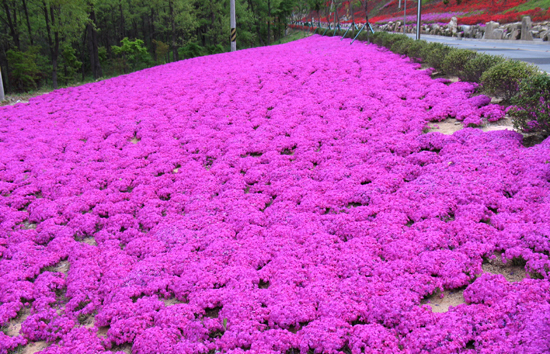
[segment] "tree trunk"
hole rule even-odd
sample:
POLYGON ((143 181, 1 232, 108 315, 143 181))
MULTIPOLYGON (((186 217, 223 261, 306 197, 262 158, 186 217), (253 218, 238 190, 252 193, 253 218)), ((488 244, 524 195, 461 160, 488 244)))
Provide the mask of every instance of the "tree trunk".
POLYGON ((29 38, 31 45, 35 45, 34 44, 32 33, 32 29, 30 23, 27 5, 26 0, 22 0, 24 11, 26 18, 27 26, 29 34, 29 38))
POLYGON ((55 27, 55 16, 54 7, 50 5, 50 17, 52 25, 54 28, 54 45, 52 49, 52 84, 54 89, 58 89, 58 80, 57 75, 58 63, 59 47, 60 43, 59 32, 55 27))
POLYGON ((267 1, 268 7, 268 16, 267 33, 267 45, 270 45, 270 40, 271 22, 271 1, 269 0, 267 1))
POLYGON ((17 15, 15 7, 13 10, 13 19, 12 17, 9 5, 8 4, 7 0, 3 0, 3 6, 6 13, 7 20, 9 28, 10 28, 11 35, 14 41, 15 46, 20 49, 19 32, 18 34, 17 25, 17 15))
POLYGON ((120 26, 121 35, 121 39, 125 38, 126 36, 125 29, 124 16, 123 11, 122 0, 120 0, 119 4, 120 18, 120 22, 121 28, 120 26))
POLYGON ((178 53, 176 43, 176 35, 175 18, 174 9, 172 0, 169 0, 169 9, 170 13, 169 13, 171 24, 171 35, 172 43, 171 43, 173 54, 173 59, 174 61, 178 61, 178 53))
POLYGON ((90 21, 87 26, 88 34, 88 46, 90 55, 90 59, 92 74, 95 80, 102 76, 102 71, 101 66, 99 60, 98 47, 98 36, 96 28, 97 23, 96 16, 93 4, 90 4, 91 8, 90 9, 89 17, 90 21))

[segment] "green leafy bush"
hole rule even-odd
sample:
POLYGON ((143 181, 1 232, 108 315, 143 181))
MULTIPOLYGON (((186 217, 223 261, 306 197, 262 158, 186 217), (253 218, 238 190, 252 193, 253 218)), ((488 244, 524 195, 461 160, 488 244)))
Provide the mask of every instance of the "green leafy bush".
POLYGON ((393 52, 398 54, 407 55, 409 47, 416 41, 406 36, 404 36, 393 42, 393 43, 390 49, 393 52))
POLYGON ((395 42, 403 39, 408 37, 404 35, 393 35, 389 34, 391 35, 385 36, 382 39, 382 46, 386 47, 386 48, 390 49, 395 42))
POLYGON ((422 51, 428 44, 427 42, 422 40, 418 41, 414 40, 409 46, 405 54, 415 61, 419 61, 418 60, 422 61, 421 55, 420 54, 422 51))
POLYGON ((492 67, 505 61, 503 57, 499 56, 495 56, 481 53, 477 53, 474 58, 473 58, 465 64, 462 72, 457 76, 463 81, 480 83, 481 77, 484 72, 488 70, 492 67))
POLYGON ((511 102, 513 106, 509 113, 513 120, 514 128, 530 132, 539 132, 547 136, 550 135, 550 76, 543 74, 539 74, 526 78, 521 81, 518 94, 512 98, 511 102))
POLYGON ((459 49, 452 48, 448 53, 444 59, 441 65, 441 71, 448 75, 452 75, 461 76, 467 63, 471 60, 476 56, 476 52, 471 50, 459 49))
POLYGON ((178 52, 180 56, 186 59, 193 58, 205 55, 205 48, 194 42, 189 42, 183 47, 179 48, 178 52))
POLYGON ((432 42, 425 46, 420 52, 420 57, 431 66, 438 70, 442 68, 441 67, 445 58, 449 52, 452 48, 441 43, 436 43, 432 42))
POLYGON ((69 45, 65 45, 62 50, 61 57, 61 65, 62 69, 60 77, 61 80, 64 81, 65 85, 68 85, 70 81, 74 81, 76 72, 81 68, 82 64, 77 58, 75 54, 76 50, 69 45))
POLYGON ((388 33, 386 32, 375 32, 372 37, 371 39, 373 43, 378 45, 380 46, 382 45, 384 36, 388 35, 388 33))
POLYGON ((218 45, 214 45, 207 47, 207 53, 210 54, 215 54, 224 53, 225 51, 225 50, 221 44, 216 44, 218 45))
POLYGON ((124 38, 121 42, 123 46, 112 46, 112 50, 115 55, 120 56, 116 61, 115 65, 125 73, 129 70, 139 70, 152 65, 152 60, 147 50, 144 46, 144 42, 138 38, 131 42, 128 38, 124 38))
POLYGON ((6 53, 10 71, 8 74, 10 84, 13 90, 19 92, 26 92, 33 89, 37 89, 43 76, 37 62, 39 56, 37 47, 31 47, 28 51, 24 52, 10 49, 6 53))
POLYGON ((495 95, 502 97, 508 102, 519 90, 519 85, 522 80, 534 75, 538 71, 536 67, 527 63, 513 60, 507 60, 490 68, 482 74, 481 81, 483 91, 495 95))

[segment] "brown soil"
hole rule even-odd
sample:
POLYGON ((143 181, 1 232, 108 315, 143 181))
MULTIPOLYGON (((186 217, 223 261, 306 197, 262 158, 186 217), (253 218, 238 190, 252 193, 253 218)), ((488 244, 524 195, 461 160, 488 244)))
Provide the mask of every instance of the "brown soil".
POLYGON ((51 345, 51 344, 44 341, 39 341, 35 342, 32 342, 22 347, 19 347, 16 351, 17 354, 34 354, 39 352, 45 349, 51 345))
MULTIPOLYGON (((464 129, 462 122, 458 121, 453 118, 449 118, 445 120, 440 122, 432 122, 428 124, 428 132, 439 132, 446 135, 451 135, 457 131, 464 129)), ((504 118, 496 122, 487 122, 481 126, 477 128, 485 132, 501 130, 514 130, 511 119, 507 115, 504 118)))
POLYGON ((45 268, 46 271, 55 272, 59 272, 64 274, 68 274, 67 273, 70 267, 70 263, 66 260, 62 260, 55 265, 50 267, 45 268))
POLYGON ((526 272, 524 266, 514 265, 512 261, 507 261, 507 263, 502 263, 501 255, 497 253, 495 259, 485 261, 482 267, 484 272, 494 274, 500 274, 504 276, 509 282, 519 282, 526 278, 526 272))
POLYGON ((183 302, 176 300, 178 299, 173 298, 169 299, 159 299, 164 302, 165 306, 168 307, 173 305, 182 303, 183 302))
POLYGON ((424 299, 421 303, 429 305, 434 313, 444 313, 449 311, 450 307, 457 307, 458 305, 465 304, 465 301, 463 295, 463 289, 457 289, 453 290, 447 290, 442 293, 438 292, 429 297, 424 299), (441 294, 443 296, 441 299, 441 294))

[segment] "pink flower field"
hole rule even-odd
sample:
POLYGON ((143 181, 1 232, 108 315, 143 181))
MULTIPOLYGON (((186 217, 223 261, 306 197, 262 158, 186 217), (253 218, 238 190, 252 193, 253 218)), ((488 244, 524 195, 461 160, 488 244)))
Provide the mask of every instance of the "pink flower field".
POLYGON ((427 123, 453 117, 469 127, 504 117, 503 109, 485 96, 473 96, 474 84, 430 78, 431 71, 376 46, 330 37, 315 36, 295 42, 186 60, 87 85, 57 91, 33 99, 28 103, 0 109, 0 354, 10 353, 40 344, 44 354, 97 353, 171 354, 188 353, 538 353, 550 351, 550 285, 547 274, 550 268, 550 139, 530 148, 523 147, 521 134, 510 131, 485 132, 470 127, 450 135, 426 131, 427 123), (511 283, 504 274, 486 271, 496 259, 527 275, 511 283), (463 295, 463 303, 438 312, 433 302, 450 293, 463 295))

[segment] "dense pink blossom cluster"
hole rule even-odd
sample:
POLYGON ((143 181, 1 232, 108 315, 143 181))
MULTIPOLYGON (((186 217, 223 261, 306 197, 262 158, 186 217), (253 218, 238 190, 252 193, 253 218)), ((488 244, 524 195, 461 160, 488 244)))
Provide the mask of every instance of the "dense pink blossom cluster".
POLYGON ((550 230, 550 139, 532 148, 522 147, 520 134, 509 131, 485 133, 469 127, 450 136, 425 132, 427 122, 454 117, 469 125, 502 118, 502 109, 483 96, 472 96, 473 84, 432 79, 419 65, 375 46, 315 36, 297 42, 181 61, 92 84, 59 90, 0 111, 0 325, 7 326, 25 309, 30 312, 17 337, 0 332, 0 354, 36 340, 52 343, 42 354, 113 353, 129 342, 134 354, 225 353, 324 353, 425 352, 538 353, 550 350, 550 286, 547 278, 550 230), (482 262, 501 251, 504 259, 522 259, 533 278, 510 284, 503 276, 483 273, 482 262), (420 302, 436 291, 463 288, 466 303, 437 314, 420 302), (68 272, 61 271, 60 262, 68 263, 68 272))

